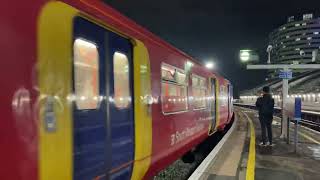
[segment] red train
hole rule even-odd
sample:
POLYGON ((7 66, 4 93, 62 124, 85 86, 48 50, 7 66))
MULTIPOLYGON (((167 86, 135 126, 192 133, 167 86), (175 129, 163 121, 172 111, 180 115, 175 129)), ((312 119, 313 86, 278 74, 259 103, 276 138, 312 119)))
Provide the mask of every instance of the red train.
POLYGON ((188 56, 123 16, 100 1, 76 0, 50 1, 45 0, 30 1, 10 1, 3 3, 0 9, 1 26, 0 30, 1 68, 0 82, 3 86, 0 97, 1 107, 0 156, 1 161, 0 180, 67 180, 71 179, 82 180, 115 179, 150 179, 157 173, 193 149, 216 131, 223 130, 233 117, 232 98, 232 86, 228 80, 208 70, 188 56))

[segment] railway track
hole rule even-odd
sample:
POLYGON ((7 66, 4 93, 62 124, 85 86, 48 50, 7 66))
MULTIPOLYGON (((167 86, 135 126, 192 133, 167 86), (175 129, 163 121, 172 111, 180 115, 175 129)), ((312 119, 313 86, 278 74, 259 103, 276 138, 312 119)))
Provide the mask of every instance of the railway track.
MULTIPOLYGON (((302 111, 302 119, 300 122, 300 124, 309 128, 320 132, 320 112, 311 111, 303 110, 302 111)), ((234 103, 234 105, 251 109, 257 110, 255 106, 250 104, 248 104, 234 103)), ((275 109, 275 116, 282 118, 281 108, 277 107, 275 109)))

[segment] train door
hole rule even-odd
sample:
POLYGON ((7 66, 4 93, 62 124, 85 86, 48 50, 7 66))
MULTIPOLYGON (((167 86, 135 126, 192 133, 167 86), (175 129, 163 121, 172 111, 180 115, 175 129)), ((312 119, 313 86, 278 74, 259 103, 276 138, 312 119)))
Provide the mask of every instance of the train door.
POLYGON ((209 103, 210 105, 209 106, 211 110, 211 122, 209 130, 209 135, 213 134, 215 130, 216 122, 216 80, 212 78, 210 78, 210 89, 209 87, 210 91, 210 95, 211 97, 209 103))
POLYGON ((133 47, 130 41, 114 33, 110 32, 108 33, 109 45, 109 52, 107 60, 111 63, 110 70, 108 74, 110 78, 110 97, 112 97, 109 107, 109 116, 111 123, 112 132, 111 135, 112 145, 111 150, 112 154, 111 175, 110 179, 118 179, 116 180, 130 179, 133 167, 134 153, 134 122, 133 99, 133 70, 132 51, 133 47))
POLYGON ((134 149, 134 133, 132 96, 132 48, 129 40, 124 38, 82 18, 78 17, 74 19, 74 32, 73 82, 73 89, 75 96, 73 107, 73 176, 75 180, 110 179, 126 179, 130 178, 131 174, 134 149))
POLYGON ((232 115, 233 109, 233 89, 232 85, 229 84, 228 87, 228 100, 229 104, 228 102, 229 106, 228 104, 229 116, 229 121, 231 120, 233 113, 232 115))
POLYGON ((231 115, 232 103, 232 97, 231 99, 232 93, 232 87, 229 83, 227 87, 227 92, 228 100, 227 98, 228 102, 228 117, 227 121, 228 123, 231 119, 231 115))

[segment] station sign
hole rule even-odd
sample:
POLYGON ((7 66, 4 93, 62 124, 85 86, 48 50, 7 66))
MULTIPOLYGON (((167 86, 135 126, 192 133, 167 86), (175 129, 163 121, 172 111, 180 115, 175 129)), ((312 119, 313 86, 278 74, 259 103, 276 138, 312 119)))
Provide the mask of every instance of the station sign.
POLYGON ((281 70, 279 73, 279 78, 284 79, 292 79, 292 71, 285 71, 281 70))

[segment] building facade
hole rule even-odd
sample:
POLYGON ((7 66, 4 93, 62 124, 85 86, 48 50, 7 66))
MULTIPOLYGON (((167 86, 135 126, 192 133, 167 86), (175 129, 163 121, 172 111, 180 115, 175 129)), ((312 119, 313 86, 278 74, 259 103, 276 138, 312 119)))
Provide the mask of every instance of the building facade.
POLYGON ((271 55, 272 63, 276 64, 298 64, 302 64, 311 63, 316 61, 320 59, 320 53, 319 55, 320 47, 320 17, 316 17, 312 14, 305 14, 300 17, 296 17, 292 16, 288 18, 288 22, 275 30, 269 35, 269 42, 272 47, 271 55))

